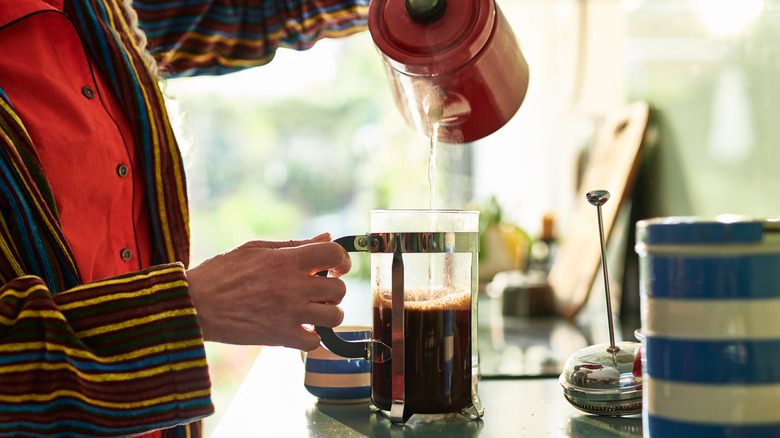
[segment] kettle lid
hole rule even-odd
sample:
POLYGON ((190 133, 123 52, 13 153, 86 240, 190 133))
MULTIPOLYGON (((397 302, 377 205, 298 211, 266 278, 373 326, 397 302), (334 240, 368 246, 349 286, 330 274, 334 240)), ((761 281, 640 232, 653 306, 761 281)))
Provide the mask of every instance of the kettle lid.
POLYGON ((450 71, 467 63, 481 50, 490 38, 496 18, 496 8, 493 0, 450 0, 438 17, 431 22, 420 22, 415 20, 407 10, 408 0, 372 0, 369 7, 368 25, 373 41, 394 68, 403 72, 420 75, 434 75, 450 71))

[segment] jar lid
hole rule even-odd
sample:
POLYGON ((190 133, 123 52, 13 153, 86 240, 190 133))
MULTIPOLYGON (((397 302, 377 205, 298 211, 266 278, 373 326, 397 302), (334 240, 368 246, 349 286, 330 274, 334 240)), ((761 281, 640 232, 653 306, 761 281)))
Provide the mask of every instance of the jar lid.
POLYGON ((433 75, 450 71, 465 64, 479 52, 487 42, 494 26, 496 10, 493 0, 448 1, 443 16, 432 23, 422 24, 414 21, 407 11, 404 0, 371 0, 368 21, 370 33, 377 47, 384 55, 392 66, 399 71, 416 75, 433 75))
POLYGON ((774 228, 777 223, 776 221, 753 219, 730 215, 725 215, 712 219, 706 219, 694 217, 671 217, 648 219, 637 222, 637 242, 646 245, 681 244, 749 244, 762 242, 765 230, 774 228))

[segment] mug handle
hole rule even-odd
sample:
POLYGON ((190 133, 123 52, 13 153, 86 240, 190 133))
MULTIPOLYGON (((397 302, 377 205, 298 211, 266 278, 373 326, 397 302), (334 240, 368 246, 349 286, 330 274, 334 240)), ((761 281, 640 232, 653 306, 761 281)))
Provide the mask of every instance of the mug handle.
MULTIPOLYGON (((389 358, 390 354, 385 355, 383 349, 377 349, 377 343, 386 348, 389 353, 389 347, 375 340, 357 341, 346 341, 338 336, 331 327, 315 326, 315 331, 320 335, 322 343, 329 350, 337 355, 348 358, 360 358, 367 359, 373 362, 377 362, 379 358, 385 357, 389 358)), ((349 252, 369 252, 369 246, 370 236, 366 235, 358 235, 356 236, 346 236, 333 240, 344 248, 349 252)), ((323 276, 327 276, 327 271, 320 271, 315 275, 323 276)))

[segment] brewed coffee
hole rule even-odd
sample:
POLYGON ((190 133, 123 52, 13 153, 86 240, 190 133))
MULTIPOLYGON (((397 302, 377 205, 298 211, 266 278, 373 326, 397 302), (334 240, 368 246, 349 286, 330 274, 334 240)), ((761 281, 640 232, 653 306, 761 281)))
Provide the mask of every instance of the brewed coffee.
MULTIPOLYGON (((405 377, 405 408, 407 412, 427 414, 459 412, 471 405, 472 394, 471 387, 472 368, 471 357, 471 291, 438 293, 427 291, 406 291, 404 311, 405 377), (414 300, 415 294, 426 299, 414 300)), ((374 363, 372 367, 372 401, 379 409, 390 410, 392 403, 392 360, 382 363, 374 363)), ((373 298, 373 338, 392 346, 391 302, 389 292, 375 292, 373 298)))

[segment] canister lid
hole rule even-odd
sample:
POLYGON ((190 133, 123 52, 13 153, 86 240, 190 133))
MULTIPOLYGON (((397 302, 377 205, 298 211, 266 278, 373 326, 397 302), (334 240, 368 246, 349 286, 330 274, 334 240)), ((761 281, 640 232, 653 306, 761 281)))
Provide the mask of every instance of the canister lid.
POLYGON ((637 222, 637 243, 648 245, 677 244, 743 244, 758 243, 763 240, 765 228, 770 221, 760 220, 728 215, 710 219, 695 217, 671 217, 648 219, 637 222))
POLYGON ((369 31, 376 46, 396 70, 417 75, 432 75, 447 72, 464 65, 478 53, 488 41, 495 23, 496 12, 493 0, 450 0, 442 17, 431 23, 423 24, 413 21, 406 9, 405 0, 372 0, 369 7, 369 31))

